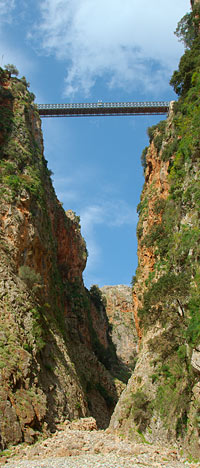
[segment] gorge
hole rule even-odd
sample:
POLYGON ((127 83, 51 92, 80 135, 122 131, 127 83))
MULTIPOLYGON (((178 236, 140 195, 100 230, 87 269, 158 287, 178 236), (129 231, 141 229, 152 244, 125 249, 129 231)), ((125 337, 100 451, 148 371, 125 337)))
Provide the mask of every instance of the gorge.
POLYGON ((144 150, 142 157, 145 181, 138 210, 139 220, 137 228, 138 244, 138 267, 133 282, 133 306, 130 297, 130 288, 122 286, 86 289, 81 278, 87 259, 87 249, 80 231, 79 218, 70 210, 65 213, 55 194, 46 160, 43 155, 43 141, 38 111, 28 90, 26 80, 12 77, 7 70, 0 69, 0 177, 1 205, 0 310, 0 444, 2 451, 10 444, 22 442, 32 443, 42 434, 46 436, 55 431, 60 422, 92 416, 96 419, 98 428, 106 428, 138 442, 155 443, 178 443, 199 457, 200 386, 199 382, 200 362, 200 326, 199 253, 200 227, 199 207, 200 193, 199 164, 200 155, 199 136, 200 108, 199 103, 200 75, 199 2, 193 2, 193 13, 182 22, 180 31, 186 44, 186 51, 180 62, 179 70, 174 72, 171 82, 180 99, 171 105, 168 119, 148 129, 150 146, 144 150))

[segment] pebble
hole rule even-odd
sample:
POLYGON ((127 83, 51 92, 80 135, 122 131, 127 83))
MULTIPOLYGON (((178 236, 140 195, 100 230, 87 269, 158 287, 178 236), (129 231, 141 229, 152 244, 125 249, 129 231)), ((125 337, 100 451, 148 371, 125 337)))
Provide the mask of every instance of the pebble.
POLYGON ((87 421, 83 421, 82 426, 77 424, 74 426, 66 423, 59 427, 58 431, 50 437, 31 446, 26 446, 22 444, 12 448, 12 457, 5 459, 5 455, 0 461, 0 468, 187 468, 200 468, 200 463, 190 463, 179 455, 177 450, 173 448, 132 442, 122 439, 118 436, 107 431, 97 430, 92 427, 88 431, 87 421))
POLYGON ((156 463, 151 461, 145 456, 146 460, 144 462, 138 461, 133 457, 129 457, 128 459, 113 454, 101 455, 102 454, 95 455, 89 454, 91 455, 83 455, 68 457, 48 458, 44 460, 28 460, 18 461, 6 464, 1 468, 147 468, 151 467, 158 468, 183 468, 185 465, 182 463, 156 463))

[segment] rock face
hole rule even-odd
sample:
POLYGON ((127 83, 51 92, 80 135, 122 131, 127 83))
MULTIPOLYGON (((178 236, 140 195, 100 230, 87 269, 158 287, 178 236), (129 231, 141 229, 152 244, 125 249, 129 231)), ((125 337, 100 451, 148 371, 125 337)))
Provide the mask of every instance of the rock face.
MULTIPOLYGON (((71 419, 91 415, 95 417, 99 427, 106 427, 119 395, 124 385, 109 372, 111 366, 105 355, 109 355, 112 345, 107 328, 105 315, 100 314, 83 284, 82 273, 86 263, 87 253, 85 243, 81 235, 78 217, 70 210, 65 213, 54 192, 46 162, 43 155, 43 144, 40 122, 36 107, 33 103, 33 95, 27 91, 25 79, 10 78, 9 73, 0 69, 0 194, 0 322, 0 445, 2 449, 9 443, 16 443, 20 441, 33 442, 40 432, 53 431, 57 422, 67 418, 71 419)), ((112 362, 117 362, 117 355, 112 351, 112 362)))
POLYGON ((101 288, 101 292, 106 299, 106 312, 111 329, 112 340, 116 348, 117 355, 124 365, 130 370, 134 369, 137 352, 138 335, 135 328, 133 304, 132 293, 132 288, 125 285, 119 285, 115 286, 105 286, 101 288))
MULTIPOLYGON (((199 180, 200 162, 199 130, 200 114, 199 98, 200 86, 200 40, 197 32, 191 47, 181 59, 179 70, 174 73, 171 83, 180 95, 179 102, 172 104, 168 119, 149 129, 150 145, 143 154, 145 181, 140 203, 138 207, 139 219, 137 230, 138 240, 138 264, 133 291, 135 317, 140 341, 138 359, 134 372, 116 407, 111 420, 110 428, 125 434, 134 439, 165 443, 177 441, 199 457, 200 451, 199 447, 200 393, 199 387, 200 299, 199 241, 200 237, 200 184, 199 180)), ((195 20, 199 18, 195 10, 195 20)))

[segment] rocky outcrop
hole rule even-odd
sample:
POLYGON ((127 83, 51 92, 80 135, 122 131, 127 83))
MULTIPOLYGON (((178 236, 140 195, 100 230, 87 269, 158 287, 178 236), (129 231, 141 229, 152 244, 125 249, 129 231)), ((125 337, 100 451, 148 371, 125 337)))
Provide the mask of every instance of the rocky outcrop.
POLYGON ((8 443, 33 442, 41 432, 46 433, 54 430, 58 421, 93 415, 96 419, 99 427, 106 427, 123 385, 111 375, 104 353, 109 350, 108 335, 105 325, 105 319, 100 315, 82 281, 82 272, 86 264, 87 254, 85 243, 81 235, 78 217, 70 209, 66 214, 57 199, 50 178, 51 173, 43 156, 43 141, 37 109, 33 102, 33 95, 28 92, 25 79, 11 78, 8 72, 0 69, 0 191, 1 195, 0 210, 0 392, 0 444, 3 449, 8 443), (95 328, 97 316, 99 325, 100 333, 95 328))
POLYGON ((137 353, 137 345, 138 339, 135 327, 134 316, 132 293, 132 288, 125 285, 118 285, 116 286, 105 286, 101 288, 101 291, 106 300, 106 312, 110 326, 112 340, 116 348, 117 355, 122 362, 130 371, 134 369, 137 353))
POLYGON ((150 443, 160 442, 165 444, 176 441, 199 457, 199 424, 200 404, 199 381, 199 314, 200 300, 199 277, 199 200, 200 190, 198 173, 200 169, 199 124, 200 115, 199 98, 200 83, 199 78, 200 63, 199 58, 199 37, 195 37, 191 47, 181 59, 179 70, 174 73, 171 83, 181 96, 178 102, 172 105, 168 119, 149 129, 150 146, 142 154, 144 168, 145 182, 138 209, 139 219, 137 230, 138 240, 138 265, 133 290, 135 316, 140 342, 138 358, 134 372, 116 407, 111 420, 110 428, 125 434, 138 441, 145 440, 150 443))

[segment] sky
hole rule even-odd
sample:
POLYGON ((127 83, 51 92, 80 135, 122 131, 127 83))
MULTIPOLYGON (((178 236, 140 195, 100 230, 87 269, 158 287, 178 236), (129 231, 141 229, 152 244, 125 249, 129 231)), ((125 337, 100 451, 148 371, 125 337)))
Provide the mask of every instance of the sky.
MULTIPOLYGON (((177 67, 184 49, 174 33, 178 22, 185 13, 190 11, 190 0, 69 0, 0 0, 0 67, 12 62, 18 69, 19 77, 25 76, 38 103, 96 102, 135 101, 169 101, 177 98, 169 84, 170 77, 177 67)), ((53 184, 57 195, 65 210, 72 209, 81 219, 81 232, 86 241, 89 255, 84 275, 84 283, 89 289, 92 284, 105 285, 125 284, 129 285, 137 267, 137 241, 136 237, 137 209, 144 181, 140 158, 143 148, 148 145, 147 128, 160 121, 164 116, 112 116, 96 117, 92 116, 75 118, 42 118, 42 124, 45 153, 49 168, 53 171, 53 184)))

